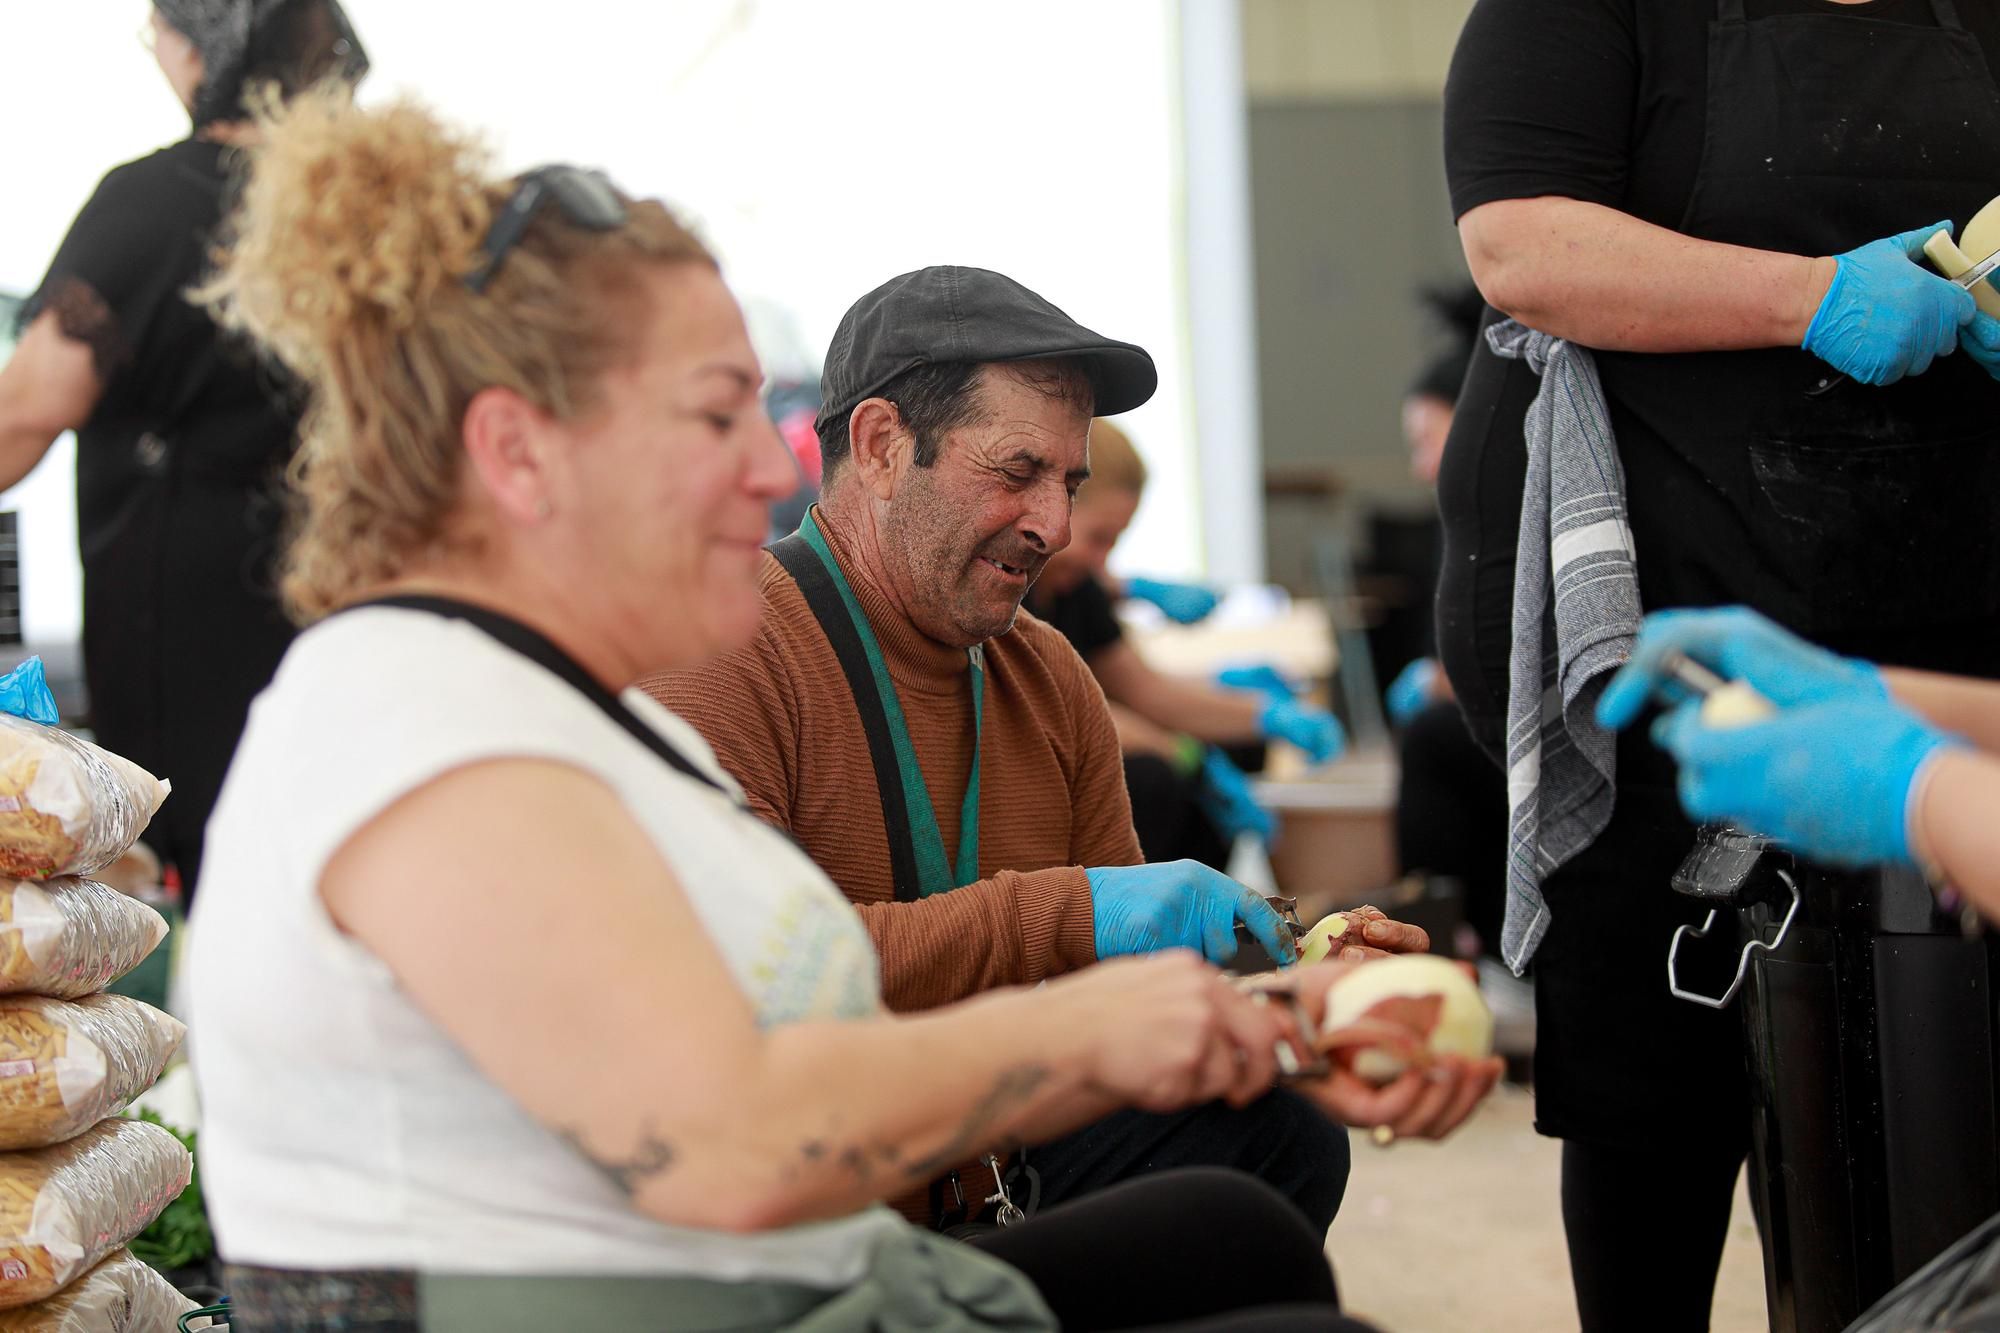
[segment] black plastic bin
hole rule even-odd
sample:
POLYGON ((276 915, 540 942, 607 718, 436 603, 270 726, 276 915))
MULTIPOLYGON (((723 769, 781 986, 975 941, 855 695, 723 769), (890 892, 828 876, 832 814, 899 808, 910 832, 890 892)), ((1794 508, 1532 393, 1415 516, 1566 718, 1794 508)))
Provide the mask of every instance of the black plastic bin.
MULTIPOLYGON (((1995 1002, 2000 950, 1991 934, 1968 935, 1959 918, 1942 910, 1920 876, 1899 870, 1848 873, 1812 866, 1735 830, 1710 829, 1677 875, 1674 888, 1715 905, 1711 929, 1677 934, 1673 950, 1689 954, 1741 950, 1735 1001, 1743 1014, 1753 1107, 1749 1186, 1762 1231, 1771 1327, 1775 1333, 1838 1333, 1888 1291, 2000 1209, 2000 1034, 1995 1002)), ((1693 1001, 1669 953, 1669 985, 1693 1001)))

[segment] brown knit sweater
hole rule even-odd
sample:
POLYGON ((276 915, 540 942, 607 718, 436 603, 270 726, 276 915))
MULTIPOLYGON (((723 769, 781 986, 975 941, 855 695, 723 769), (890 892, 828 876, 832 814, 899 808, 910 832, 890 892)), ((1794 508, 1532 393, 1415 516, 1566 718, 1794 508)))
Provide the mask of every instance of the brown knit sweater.
MULTIPOLYGON (((698 729, 762 816, 787 829, 859 909, 880 953, 886 1002, 898 1012, 931 1008, 1004 984, 1030 984, 1095 961, 1093 915, 1083 866, 1136 864, 1143 859, 1133 827, 1117 738, 1101 689, 1062 635, 1024 612, 1010 632, 986 644, 978 882, 911 903, 895 903, 887 836, 866 738, 838 660, 797 586, 773 557, 766 556, 761 579, 765 613, 755 643, 697 669, 651 677, 643 688, 698 729)), ((882 592, 860 575, 836 532, 827 538, 880 643, 932 801, 948 859, 956 859, 960 806, 971 762, 971 704, 966 652, 928 638, 890 607, 882 592)))
MULTIPOLYGON (((836 655, 790 575, 767 554, 760 579, 765 612, 754 644, 700 668, 650 677, 643 688, 699 730, 761 816, 788 830, 857 907, 879 950, 886 1003, 897 1012, 931 1008, 1006 984, 1030 984, 1095 961, 1093 910, 1083 867, 1136 864, 1143 859, 1133 825, 1117 736, 1101 688, 1065 638, 1024 611, 1010 632, 986 643, 978 881, 910 903, 895 902, 887 834, 866 737, 836 655)), ((838 534, 826 532, 831 547, 881 645, 929 791, 948 860, 956 860, 960 810, 972 754, 970 679, 965 651, 929 639, 892 608, 880 590, 861 576, 838 534)), ((956 1170, 975 1209, 991 1188, 991 1175, 974 1159, 956 1170)), ((913 1222, 932 1221, 929 1190, 890 1201, 913 1222)))

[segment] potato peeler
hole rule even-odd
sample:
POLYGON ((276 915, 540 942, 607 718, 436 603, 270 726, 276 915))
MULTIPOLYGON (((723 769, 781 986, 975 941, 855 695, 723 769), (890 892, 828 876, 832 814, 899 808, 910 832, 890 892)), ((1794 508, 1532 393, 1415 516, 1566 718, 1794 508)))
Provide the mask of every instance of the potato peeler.
MULTIPOLYGON (((1240 922, 1235 927, 1237 953, 1224 970, 1237 975, 1248 975, 1279 970, 1282 965, 1271 957, 1267 949, 1245 925, 1240 922)), ((1296 898, 1266 894, 1265 900, 1279 915, 1295 941, 1303 938, 1310 928, 1299 919, 1296 898)))

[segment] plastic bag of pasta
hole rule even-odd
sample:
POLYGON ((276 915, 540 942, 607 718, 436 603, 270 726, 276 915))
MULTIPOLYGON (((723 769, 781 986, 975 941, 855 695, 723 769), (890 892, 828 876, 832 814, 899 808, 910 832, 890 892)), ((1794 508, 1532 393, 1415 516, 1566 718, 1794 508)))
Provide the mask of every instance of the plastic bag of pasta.
POLYGON ((40 883, 0 879, 0 994, 27 992, 70 999, 95 993, 135 968, 164 940, 168 927, 161 915, 147 904, 96 881, 63 878, 40 883))
POLYGON ((60 875, 86 875, 112 863, 136 842, 171 789, 169 785, 126 760, 59 729, 0 712, 0 875, 37 880, 60 875))
MULTIPOLYGON (((47 1299, 15 1309, 0 1310, 0 1333, 173 1333, 180 1316, 198 1307, 156 1272, 123 1249, 118 1249, 63 1291, 47 1299)), ((190 1324, 190 1328, 206 1328, 210 1323, 205 1319, 190 1324)))
POLYGON ((0 1310, 25 1305, 53 1296, 111 1252, 136 1236, 186 1187, 192 1172, 192 1155, 170 1131, 148 1123, 112 1118, 54 1147, 0 1155, 0 1310))
POLYGON ((116 1113, 155 1083, 184 1036, 185 1027, 172 1017, 137 1000, 115 995, 96 995, 72 1002, 30 995, 0 998, 0 1149, 38 1148, 64 1141, 116 1113))

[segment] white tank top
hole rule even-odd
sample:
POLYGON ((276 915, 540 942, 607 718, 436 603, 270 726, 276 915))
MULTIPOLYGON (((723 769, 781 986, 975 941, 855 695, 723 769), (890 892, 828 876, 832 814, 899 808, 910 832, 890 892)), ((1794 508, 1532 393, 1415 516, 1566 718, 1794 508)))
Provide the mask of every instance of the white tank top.
MULTIPOLYGON (((204 871, 184 959, 195 1071, 202 1095, 201 1170, 222 1254, 235 1262, 306 1269, 397 1268, 432 1272, 687 1275, 836 1287, 854 1282, 882 1233, 906 1224, 879 1205, 839 1220, 744 1236, 662 1225, 642 1215, 589 1163, 492 1085, 400 990, 383 963, 334 926, 316 892, 324 865, 355 831, 404 795, 466 763, 506 757, 553 758, 595 775, 615 792, 671 867, 762 1024, 874 1014, 880 1007, 876 954, 858 917, 827 878, 789 841, 730 803, 737 790, 694 730, 636 689, 624 702, 731 795, 675 771, 565 682, 468 624, 409 609, 370 608, 335 617, 301 635, 256 703, 209 828, 204 871)), ((591 885, 581 878, 549 885, 588 912, 591 885)))

